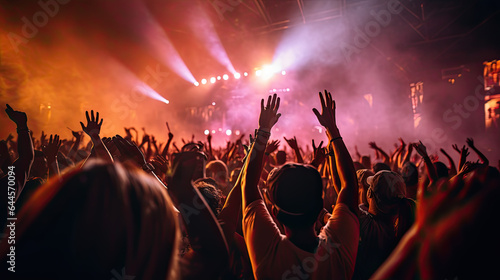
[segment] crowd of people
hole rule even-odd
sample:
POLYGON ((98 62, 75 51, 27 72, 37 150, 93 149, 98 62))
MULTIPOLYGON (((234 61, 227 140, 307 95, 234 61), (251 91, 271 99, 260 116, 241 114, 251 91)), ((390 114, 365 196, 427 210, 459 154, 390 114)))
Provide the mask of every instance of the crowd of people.
POLYGON ((224 147, 212 147, 211 135, 200 141, 182 139, 183 145, 180 149, 173 141, 174 135, 168 128, 168 142, 159 144, 158 137, 144 133, 140 138, 135 128, 127 128, 120 134, 109 137, 100 134, 103 120, 97 111, 86 112, 86 123, 81 122, 82 131, 72 131, 73 139, 62 139, 58 134, 35 137, 28 125, 29 115, 6 104, 6 114, 17 126, 17 134, 0 141, 0 222, 3 234, 0 243, 0 279, 479 279, 494 276, 500 245, 495 224, 496 202, 500 196, 500 167, 492 167, 470 137, 462 147, 452 146, 461 155, 458 163, 442 148, 447 164, 428 154, 424 142, 406 144, 402 138, 390 154, 373 142, 369 143, 377 158, 372 162, 371 156, 361 155, 356 148, 351 157, 336 121, 336 103, 327 90, 319 93, 319 109, 312 109, 320 125, 324 127, 329 142, 312 143, 313 152, 306 155, 295 137, 284 139, 292 154, 280 149, 280 141, 271 137, 272 128, 280 119, 280 98, 275 94, 261 101, 258 127, 247 139, 243 136, 224 147), (469 147, 480 159, 468 161, 469 147))

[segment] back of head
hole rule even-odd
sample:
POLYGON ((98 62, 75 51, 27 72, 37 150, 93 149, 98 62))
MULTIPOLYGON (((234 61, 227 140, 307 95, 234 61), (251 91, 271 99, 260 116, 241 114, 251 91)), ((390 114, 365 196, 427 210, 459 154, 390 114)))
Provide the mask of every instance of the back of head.
POLYGON ((301 164, 285 164, 283 166, 273 169, 268 176, 269 197, 277 211, 276 217, 282 224, 291 229, 297 228, 307 228, 313 226, 323 206, 322 191, 323 186, 321 177, 319 173, 314 167, 301 164))
POLYGON ((281 150, 276 153, 276 164, 279 166, 285 164, 287 160, 287 156, 285 151, 281 151, 281 150))
POLYGON ((198 189, 205 200, 209 206, 216 218, 220 212, 221 208, 221 192, 217 188, 217 183, 211 178, 200 178, 194 182, 194 186, 198 189))
POLYGON ((361 169, 366 169, 363 165, 362 163, 356 161, 354 162, 353 162, 355 170, 357 171, 361 169))
POLYGON ((223 161, 219 160, 215 160, 208 162, 206 166, 206 176, 212 178, 216 181, 218 185, 222 187, 226 185, 227 183, 229 174, 228 173, 228 169, 226 165, 223 161))
POLYGON ((416 214, 416 205, 415 201, 406 197, 406 186, 402 177, 397 173, 392 171, 382 170, 367 179, 370 185, 370 190, 371 194, 374 198, 375 205, 380 214, 396 217, 393 225, 395 241, 399 241, 412 225, 414 223, 416 214))
POLYGON ((390 165, 389 167, 387 164, 380 162, 373 165, 373 172, 376 173, 383 170, 391 171, 390 165))
POLYGON ((417 167, 414 163, 410 162, 405 162, 402 168, 401 175, 403 178, 406 185, 407 186, 413 186, 418 184, 418 180, 419 176, 417 167))
POLYGON ((370 169, 372 168, 371 160, 370 156, 362 156, 361 158, 361 162, 365 168, 370 169))
POLYGON ((375 205, 379 211, 384 214, 392 214, 397 213, 397 207, 402 199, 406 197, 406 187, 403 179, 398 173, 391 171, 383 170, 378 172, 373 176, 368 177, 367 181, 370 186, 368 195, 374 198, 375 205))
POLYGON ((447 166, 442 162, 441 162, 438 161, 433 163, 434 167, 435 167, 438 178, 447 178, 449 175, 449 171, 447 166))
MULTIPOLYGON (((109 279, 113 277, 112 272, 122 273, 142 279, 169 279, 177 277, 177 242, 179 238, 177 216, 165 188, 154 178, 139 170, 126 168, 118 164, 102 164, 94 162, 88 162, 83 169, 74 169, 56 179, 49 181, 46 186, 38 190, 26 204, 19 215, 18 232, 16 238, 16 279, 67 279, 68 275, 73 279, 109 279)), ((8 250, 6 243, 1 243, 0 254, 4 256, 8 250)), ((2 273, 8 270, 4 267, 7 263, 4 259, 1 266, 2 273)))

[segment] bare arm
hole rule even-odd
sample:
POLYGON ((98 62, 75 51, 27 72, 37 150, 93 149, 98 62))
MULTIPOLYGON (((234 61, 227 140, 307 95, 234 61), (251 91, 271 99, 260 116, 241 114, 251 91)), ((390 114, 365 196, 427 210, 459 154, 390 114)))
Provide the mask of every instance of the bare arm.
POLYGON ((381 148, 377 146, 375 142, 370 142, 369 144, 371 148, 378 152, 382 155, 384 159, 384 163, 386 164, 390 164, 390 159, 386 152, 381 149, 381 148))
POLYGON ((483 164, 488 166, 489 165, 489 161, 486 156, 477 149, 477 147, 475 147, 474 142, 472 138, 467 138, 466 142, 471 149, 476 153, 483 163, 483 164))
POLYGON ((52 178, 59 175, 60 174, 57 160, 57 156, 59 149, 61 145, 61 142, 59 138, 59 135, 55 134, 57 135, 50 135, 49 141, 47 145, 46 146, 42 146, 42 151, 45 155, 47 159, 47 162, 49 170, 49 178, 52 178))
POLYGON ((415 149, 422 157, 425 163, 426 169, 431 183, 435 182, 437 179, 437 173, 434 166, 427 153, 426 148, 421 141, 418 143, 413 143, 415 149))
POLYGON ((352 159, 344 143, 337 126, 335 115, 335 102, 332 98, 331 94, 325 90, 324 97, 320 92, 319 95, 322 107, 322 111, 321 115, 315 107, 313 111, 321 124, 326 128, 326 132, 329 139, 330 145, 335 155, 335 161, 341 184, 341 189, 338 197, 337 202, 346 204, 353 213, 356 213, 358 205, 358 188, 356 175, 352 159))
POLYGON ((18 140, 17 146, 19 158, 15 160, 13 164, 16 181, 16 201, 20 194, 23 189, 30 172, 30 169, 34 159, 34 152, 32 140, 29 131, 27 124, 27 117, 25 113, 19 111, 15 111, 7 104, 7 109, 5 110, 10 119, 17 125, 18 140))
POLYGON ((284 138, 287 143, 294 152, 296 157, 296 162, 299 163, 304 163, 303 158, 300 152, 297 141, 295 135, 293 138, 287 139, 285 136, 284 138))
POLYGON ((263 157, 270 134, 271 129, 278 120, 281 114, 277 113, 280 104, 280 100, 275 93, 272 98, 269 96, 266 107, 264 107, 264 99, 261 100, 261 111, 259 119, 259 129, 258 129, 255 141, 251 147, 248 157, 249 157, 243 169, 246 172, 243 172, 242 187, 242 208, 243 210, 252 202, 262 198, 261 194, 258 188, 258 184, 260 179, 260 175, 262 171, 263 163, 263 157))
POLYGON ((82 128, 84 132, 90 136, 93 146, 92 148, 95 153, 96 157, 97 157, 107 162, 113 162, 112 157, 102 141, 100 137, 100 130, 103 122, 103 118, 99 123, 99 114, 100 113, 96 112, 95 117, 92 109, 90 118, 88 111, 86 111, 87 125, 86 127, 83 123, 84 122, 80 122, 82 128))
POLYGON ((449 166, 450 172, 450 177, 451 177, 457 174, 457 170, 455 164, 453 160, 445 150, 441 148, 440 150, 445 156, 448 160, 450 167, 449 166))

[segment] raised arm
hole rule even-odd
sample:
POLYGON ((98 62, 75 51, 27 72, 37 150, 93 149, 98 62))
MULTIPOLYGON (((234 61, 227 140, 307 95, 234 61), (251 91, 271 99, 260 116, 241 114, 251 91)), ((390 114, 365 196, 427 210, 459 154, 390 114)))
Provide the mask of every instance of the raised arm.
POLYGON ((449 166, 450 171, 449 173, 450 177, 455 176, 457 174, 457 170, 455 164, 453 160, 446 151, 442 148, 440 150, 445 156, 448 160, 450 167, 449 166))
POLYGON ((83 122, 80 122, 82 129, 91 139, 93 145, 92 149, 94 150, 96 156, 101 159, 107 162, 113 162, 112 157, 107 149, 103 143, 100 136, 100 132, 103 121, 103 119, 99 120, 99 113, 94 114, 93 110, 91 110, 91 115, 86 111, 87 126, 84 125, 83 122))
POLYGON ((258 185, 263 165, 263 158, 272 127, 276 124, 281 114, 277 113, 280 104, 280 100, 275 93, 272 97, 270 95, 268 98, 266 107, 264 107, 264 99, 261 100, 261 110, 259 120, 259 126, 255 140, 251 147, 246 163, 242 169, 243 174, 242 185, 242 209, 244 209, 252 202, 262 198, 261 194, 258 188, 258 185))
POLYGON ((322 147, 323 143, 323 141, 321 141, 317 148, 314 141, 314 139, 312 140, 313 154, 313 158, 310 164, 315 167, 317 168, 325 161, 326 157, 326 152, 325 148, 322 147))
POLYGON ((77 156, 78 149, 80 145, 81 141, 81 140, 83 137, 83 133, 84 132, 80 131, 79 132, 71 130, 72 132, 73 137, 75 137, 75 140, 73 144, 68 153, 68 158, 69 158, 74 162, 76 163, 78 161, 77 156))
POLYGON ((247 159, 248 161, 248 153, 243 162, 243 167, 241 170, 236 182, 226 198, 225 203, 218 216, 220 222, 221 222, 225 237, 227 242, 231 246, 237 227, 239 218, 241 211, 242 200, 241 185, 242 179, 245 172, 246 164, 247 159))
POLYGON ((332 94, 325 90, 324 95, 320 92, 319 95, 322 107, 322 111, 321 115, 315 107, 313 111, 317 118, 320 124, 326 128, 326 133, 329 139, 329 143, 335 155, 335 161, 341 184, 341 189, 336 203, 345 203, 353 213, 357 213, 358 201, 358 188, 356 175, 352 159, 343 141, 336 123, 335 110, 335 102, 332 98, 332 94))
POLYGON ((166 122, 166 123, 168 130, 168 139, 167 143, 164 148, 162 153, 160 154, 165 158, 167 157, 169 148, 171 143, 174 136, 171 132, 168 125, 168 122, 166 122))
MULTIPOLYGON (((12 107, 7 104, 6 107, 7 107, 6 112, 9 117, 17 126, 18 139, 17 144, 18 153, 19 157, 14 161, 13 166, 13 170, 15 175, 16 181, 16 201, 19 196, 25 184, 30 172, 30 169, 34 159, 34 151, 32 141, 29 130, 27 124, 27 116, 25 112, 15 111, 12 107)), ((7 187, 7 184, 3 185, 7 187)))
POLYGON ((288 139, 285 137, 283 137, 284 139, 290 147, 294 152, 296 156, 296 162, 299 163, 304 163, 302 156, 299 149, 297 141, 295 136, 292 138, 288 139))
POLYGON ((435 182, 437 179, 437 173, 435 168, 432 162, 427 153, 426 148, 421 141, 418 143, 413 143, 415 149, 422 158, 424 160, 427 172, 431 183, 435 182))
POLYGON ((483 163, 483 164, 487 166, 489 165, 489 161, 486 156, 477 149, 474 144, 473 138, 467 138, 466 142, 471 149, 476 153, 483 163))
POLYGON ((377 146, 375 142, 369 142, 369 146, 376 151, 377 151, 382 155, 384 159, 384 163, 386 164, 390 164, 390 158, 386 152, 381 149, 381 148, 377 146))
POLYGON ((48 145, 42 146, 42 151, 45 155, 47 159, 47 163, 49 171, 49 178, 51 178, 60 175, 58 162, 57 160, 57 156, 59 149, 61 145, 61 140, 59 139, 59 135, 55 134, 54 136, 52 135, 51 134, 49 140, 47 144, 48 145))

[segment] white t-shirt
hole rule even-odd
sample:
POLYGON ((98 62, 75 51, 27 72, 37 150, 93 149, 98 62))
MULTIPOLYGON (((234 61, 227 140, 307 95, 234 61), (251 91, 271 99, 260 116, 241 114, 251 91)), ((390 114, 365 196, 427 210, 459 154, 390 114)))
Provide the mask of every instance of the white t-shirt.
POLYGON ((351 279, 355 265, 359 239, 359 222, 357 216, 344 204, 337 204, 330 219, 319 235, 319 245, 315 253, 304 251, 296 246, 284 236, 280 232, 264 204, 263 200, 259 199, 247 206, 243 214, 243 231, 249 254, 255 279, 274 279, 292 280, 315 279, 351 279))

